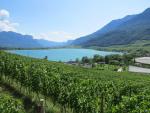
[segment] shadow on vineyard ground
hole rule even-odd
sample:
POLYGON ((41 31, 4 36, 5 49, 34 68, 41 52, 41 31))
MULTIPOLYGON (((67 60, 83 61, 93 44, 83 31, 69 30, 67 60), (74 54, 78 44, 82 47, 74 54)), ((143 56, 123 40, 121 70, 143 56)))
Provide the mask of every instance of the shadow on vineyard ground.
POLYGON ((22 100, 24 107, 24 108, 26 111, 26 113, 36 113, 36 109, 38 105, 36 104, 38 103, 33 102, 31 98, 27 96, 26 96, 18 91, 14 88, 8 84, 6 83, 0 83, 0 86, 4 88, 2 89, 7 92, 15 98, 22 100))

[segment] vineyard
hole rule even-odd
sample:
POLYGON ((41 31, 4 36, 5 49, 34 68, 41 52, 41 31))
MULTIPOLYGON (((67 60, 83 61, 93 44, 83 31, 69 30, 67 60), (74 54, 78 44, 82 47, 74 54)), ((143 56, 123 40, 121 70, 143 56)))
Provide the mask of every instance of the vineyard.
MULTIPOLYGON (((62 63, 54 62, 50 62, 46 60, 42 59, 38 59, 21 56, 0 51, 0 79, 12 85, 14 84, 19 86, 20 91, 25 89, 26 94, 31 95, 29 94, 35 93, 40 100, 41 94, 46 99, 50 98, 54 105, 60 105, 60 111, 57 113, 150 113, 150 76, 142 74, 125 72, 117 72, 109 70, 86 69, 86 68, 79 67, 66 65, 62 63)), ((0 108, 1 106, 1 100, 0 102, 0 108)))

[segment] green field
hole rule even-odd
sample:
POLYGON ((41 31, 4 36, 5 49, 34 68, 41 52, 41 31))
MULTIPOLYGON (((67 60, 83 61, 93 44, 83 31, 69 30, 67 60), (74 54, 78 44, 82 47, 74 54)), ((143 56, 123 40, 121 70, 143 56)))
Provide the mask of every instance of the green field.
POLYGON ((116 67, 110 66, 109 69, 107 65, 102 68, 104 69, 99 69, 91 68, 89 69, 81 67, 71 66, 62 63, 52 62, 46 60, 42 60, 33 58, 25 57, 17 55, 4 52, 0 51, 0 76, 1 80, 8 83, 13 86, 19 89, 21 92, 24 91, 26 95, 31 95, 35 94, 37 100, 44 97, 47 101, 46 105, 53 104, 49 107, 46 107, 47 111, 57 113, 149 113, 150 111, 150 75, 146 74, 131 73, 126 71, 124 72, 117 72, 113 71, 116 67))

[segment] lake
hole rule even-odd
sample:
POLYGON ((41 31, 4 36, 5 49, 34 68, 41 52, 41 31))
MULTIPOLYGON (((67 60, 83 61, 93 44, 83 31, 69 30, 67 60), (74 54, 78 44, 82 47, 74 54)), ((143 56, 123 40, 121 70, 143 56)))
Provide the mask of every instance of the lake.
POLYGON ((98 54, 102 56, 104 56, 114 54, 122 54, 118 52, 110 52, 104 51, 100 51, 89 49, 77 49, 63 48, 61 49, 55 49, 39 50, 11 50, 7 51, 9 52, 21 55, 26 56, 37 58, 45 58, 43 57, 48 56, 48 60, 53 61, 61 61, 65 62, 70 61, 75 61, 77 57, 78 58, 80 59, 84 56, 91 57, 93 57, 93 55, 98 54))

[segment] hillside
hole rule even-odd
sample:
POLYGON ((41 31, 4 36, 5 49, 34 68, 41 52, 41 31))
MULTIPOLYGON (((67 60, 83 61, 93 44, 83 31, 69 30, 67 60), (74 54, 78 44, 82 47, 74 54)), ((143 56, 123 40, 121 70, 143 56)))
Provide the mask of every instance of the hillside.
POLYGON ((0 51, 0 64, 1 66, 0 71, 4 74, 0 77, 3 82, 6 82, 18 89, 19 92, 23 91, 24 95, 28 95, 30 97, 39 99, 39 93, 41 98, 42 95, 48 100, 44 103, 52 102, 52 106, 47 106, 46 104, 46 109, 52 109, 57 105, 65 109, 59 109, 59 107, 57 112, 55 111, 47 112, 45 113, 59 113, 63 112, 70 113, 113 113, 129 113, 133 113, 133 112, 137 113, 140 111, 143 113, 146 111, 149 113, 149 109, 150 103, 149 104, 150 97, 149 88, 150 82, 150 76, 144 74, 125 72, 117 72, 110 70, 110 67, 106 67, 101 65, 100 68, 83 68, 79 66, 71 66, 58 62, 51 62, 46 60, 27 57, 22 56, 8 53, 0 51), (9 80, 5 78, 9 78, 9 80), (32 94, 35 93, 35 95, 32 94))
POLYGON ((134 43, 135 41, 142 40, 150 40, 150 7, 143 12, 143 13, 135 15, 130 15, 123 18, 122 19, 114 20, 109 23, 101 29, 92 34, 91 34, 87 36, 76 39, 72 44, 75 45, 80 45, 84 47, 95 46, 104 46, 121 45, 125 45, 130 43, 134 43))

